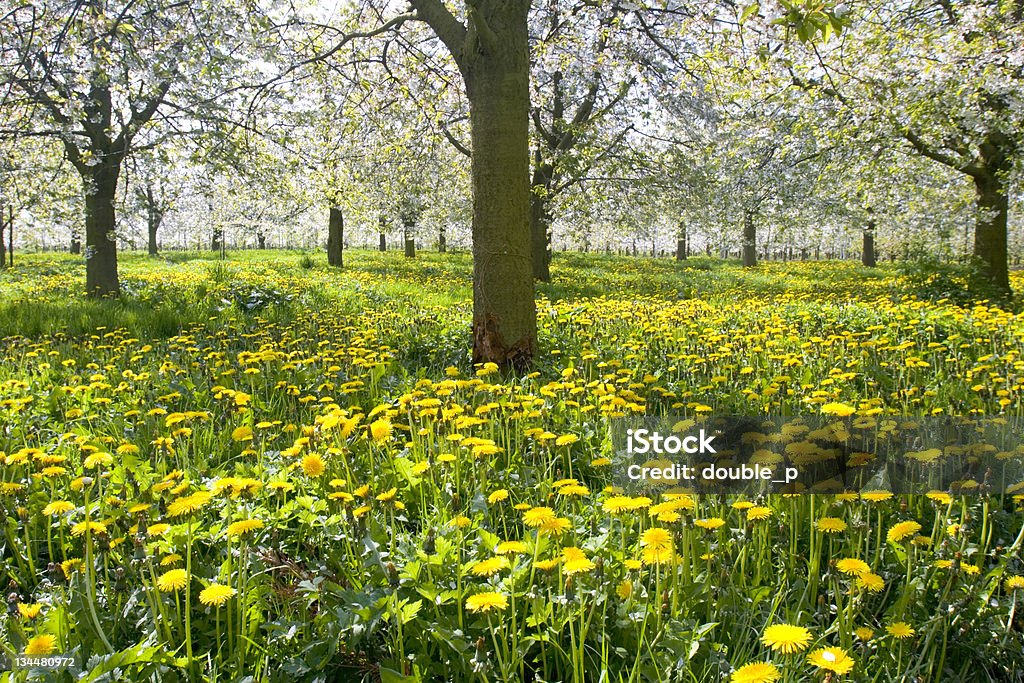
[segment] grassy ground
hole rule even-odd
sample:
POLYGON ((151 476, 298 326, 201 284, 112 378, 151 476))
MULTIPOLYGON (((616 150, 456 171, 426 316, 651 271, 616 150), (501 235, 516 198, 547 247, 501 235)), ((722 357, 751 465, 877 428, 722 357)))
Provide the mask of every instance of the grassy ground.
POLYGON ((1019 603, 1023 595, 1020 495, 805 495, 799 496, 621 495, 607 463, 609 425, 629 415, 698 416, 706 412, 791 416, 850 411, 849 421, 896 415, 1024 415, 1024 322, 1019 315, 984 303, 964 306, 957 276, 833 263, 770 264, 750 271, 713 260, 674 261, 558 254, 552 281, 537 293, 542 355, 530 377, 508 377, 468 365, 471 263, 466 255, 347 253, 344 271, 329 270, 320 255, 244 251, 223 262, 203 253, 123 257, 121 300, 86 302, 82 261, 65 256, 22 256, 19 267, 0 275, 0 401, 4 548, 1 580, 15 596, 0 628, 7 652, 69 652, 98 677, 115 668, 136 681, 153 674, 161 680, 432 680, 716 680, 755 681, 1018 680, 1024 671, 1019 603))

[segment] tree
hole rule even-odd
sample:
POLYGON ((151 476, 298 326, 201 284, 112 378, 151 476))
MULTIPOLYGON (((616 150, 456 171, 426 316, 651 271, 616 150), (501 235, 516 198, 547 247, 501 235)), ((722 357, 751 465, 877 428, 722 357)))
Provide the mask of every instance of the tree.
POLYGON ((81 178, 85 207, 86 291, 89 296, 111 296, 119 294, 116 242, 116 200, 125 160, 138 150, 159 145, 159 136, 144 140, 143 132, 160 113, 196 114, 195 103, 212 103, 211 92, 204 90, 235 56, 231 45, 205 40, 209 34, 238 36, 239 30, 222 31, 225 16, 237 16, 231 3, 185 3, 166 0, 50 0, 40 3, 10 6, 0 29, 9 38, 3 42, 4 79, 19 93, 19 104, 31 107, 33 116, 27 134, 51 136, 60 141, 67 158, 81 178))
POLYGON ((537 350, 537 330, 530 246, 529 217, 529 87, 528 0, 466 0, 465 23, 456 18, 440 0, 410 0, 411 5, 445 45, 460 69, 469 102, 472 150, 471 171, 473 198, 473 289, 474 293, 472 361, 476 363, 492 362, 505 367, 527 367, 537 350))
POLYGON ((975 191, 975 225, 972 251, 980 276, 975 286, 1009 296, 1008 257, 1008 222, 1010 189, 1020 158, 1024 112, 1018 102, 1024 94, 1024 62, 1012 56, 1007 46, 1024 44, 1024 12, 1020 3, 967 0, 934 3, 918 0, 902 4, 870 3, 855 6, 850 31, 818 50, 798 54, 792 67, 793 79, 815 95, 835 100, 849 110, 848 118, 862 137, 887 136, 892 148, 902 148, 969 179, 975 191))

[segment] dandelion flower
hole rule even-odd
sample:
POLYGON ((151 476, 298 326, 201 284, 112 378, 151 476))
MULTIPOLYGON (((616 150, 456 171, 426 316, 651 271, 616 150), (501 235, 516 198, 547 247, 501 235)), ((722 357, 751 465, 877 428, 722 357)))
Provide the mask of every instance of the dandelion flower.
POLYGON ((23 603, 17 603, 17 610, 20 616, 24 619, 33 619, 37 617, 42 609, 42 605, 38 603, 29 604, 23 603))
POLYGON ((264 522, 259 519, 249 519, 237 521, 229 525, 226 531, 227 535, 231 537, 237 537, 247 533, 264 527, 264 522))
POLYGON ((864 626, 856 628, 854 632, 858 639, 862 641, 868 641, 874 636, 874 632, 871 628, 864 626))
POLYGON ((188 575, 184 569, 172 569, 160 575, 157 580, 157 586, 160 591, 165 592, 177 591, 186 587, 189 579, 188 575))
POLYGON ((780 678, 781 674, 776 666, 767 662, 756 662, 747 664, 733 671, 730 680, 731 683, 772 683, 780 678))
POLYGON ((393 426, 389 419, 379 419, 369 424, 369 429, 371 438, 374 443, 378 444, 382 443, 392 436, 393 426))
POLYGON ((915 630, 908 624, 904 622, 896 622, 886 627, 887 632, 895 638, 900 639, 912 638, 915 634, 915 630))
POLYGON ((574 547, 563 548, 562 569, 563 573, 570 576, 579 573, 585 573, 593 570, 596 566, 592 561, 587 558, 585 554, 581 549, 574 547))
POLYGON ((474 575, 481 576, 490 576, 509 566, 509 561, 502 556, 495 557, 480 561, 476 563, 472 566, 471 571, 474 575))
POLYGON ((856 582, 857 586, 870 592, 875 593, 881 592, 885 587, 885 583, 882 577, 877 574, 871 572, 867 572, 858 576, 856 582))
POLYGON ((319 477, 324 474, 326 467, 322 457, 318 454, 311 454, 302 458, 301 463, 301 467, 305 475, 309 477, 319 477))
POLYGON ((571 528, 571 522, 566 518, 556 517, 556 518, 545 520, 538 528, 538 532, 543 535, 551 535, 558 536, 567 531, 571 528))
POLYGON ((763 506, 755 506, 749 508, 747 511, 747 520, 756 521, 767 519, 772 513, 771 509, 763 506))
POLYGON ((75 505, 67 501, 54 501, 45 506, 42 513, 47 516, 58 516, 63 515, 75 509, 75 505))
POLYGON ((521 554, 527 552, 527 545, 521 541, 506 541, 498 544, 494 551, 495 553, 500 555, 513 554, 521 554))
POLYGON ((220 607, 224 604, 236 594, 236 590, 229 586, 213 583, 199 593, 199 600, 202 604, 207 605, 220 607))
POLYGON ((24 655, 29 656, 47 656, 53 653, 56 648, 56 636, 49 634, 41 634, 30 639, 27 644, 24 651, 24 655))
POLYGON ((847 523, 842 519, 834 517, 822 517, 816 522, 816 526, 819 531, 828 534, 841 533, 847 529, 847 523))
POLYGON ((828 647, 816 650, 809 654, 807 658, 808 662, 817 667, 840 675, 848 673, 854 668, 854 661, 844 649, 836 647, 828 647))
POLYGON ((782 623, 769 626, 764 632, 761 639, 763 644, 784 654, 790 654, 804 650, 811 641, 811 632, 804 627, 782 623))
POLYGON ((869 565, 864 561, 856 558, 845 558, 836 562, 836 568, 842 573, 848 576, 861 576, 865 574, 870 573, 871 569, 869 565))
POLYGON ((1022 589, 1024 589, 1024 576, 1011 576, 1005 580, 1004 585, 1007 592, 1022 589))
POLYGON ((509 499, 509 492, 505 489, 497 489, 490 494, 487 499, 489 504, 493 504, 509 499))
POLYGON ((633 584, 628 578, 619 583, 616 588, 616 595, 622 600, 627 600, 632 596, 633 590, 633 584))
POLYGON ((898 543, 905 539, 918 533, 922 527, 917 521, 904 521, 891 526, 887 533, 887 540, 891 543, 898 543))
POLYGON ((212 499, 212 493, 205 491, 200 491, 193 494, 175 500, 168 505, 167 515, 171 518, 193 513, 204 507, 212 499))
POLYGON ((707 530, 715 530, 725 525, 725 520, 718 517, 711 518, 694 520, 694 525, 707 530))
POLYGON ((106 533, 107 529, 105 523, 87 520, 75 524, 71 529, 72 536, 79 536, 85 534, 87 531, 94 535, 102 535, 106 533))
POLYGON ((465 607, 472 612, 479 612, 500 611, 505 609, 508 604, 507 598, 504 594, 496 592, 485 592, 472 595, 466 600, 465 607))
POLYGON ((523 516, 523 522, 526 526, 533 527, 539 527, 550 521, 555 519, 557 516, 551 508, 547 507, 535 507, 526 511, 523 516))

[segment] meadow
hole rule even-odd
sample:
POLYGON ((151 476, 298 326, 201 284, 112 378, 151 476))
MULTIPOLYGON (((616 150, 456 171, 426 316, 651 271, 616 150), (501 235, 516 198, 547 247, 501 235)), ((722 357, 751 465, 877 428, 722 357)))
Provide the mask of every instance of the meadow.
POLYGON ((541 355, 532 373, 517 376, 469 363, 470 264, 469 256, 352 251, 341 270, 328 268, 321 255, 275 252, 123 257, 120 300, 85 300, 83 261, 60 255, 20 255, 17 267, 0 274, 0 525, 3 529, 1 577, 8 608, 0 621, 0 644, 6 656, 68 654, 77 660, 72 670, 0 673, 6 680, 301 681, 841 681, 1024 681, 1024 496, 1019 492, 897 494, 879 491, 746 497, 670 492, 628 496, 614 486, 608 425, 627 416, 781 415, 833 413, 842 417, 973 415, 1024 417, 1024 317, 992 303, 968 301, 955 270, 925 273, 903 265, 868 269, 845 262, 771 263, 746 270, 731 262, 558 254, 551 283, 538 286, 541 355))

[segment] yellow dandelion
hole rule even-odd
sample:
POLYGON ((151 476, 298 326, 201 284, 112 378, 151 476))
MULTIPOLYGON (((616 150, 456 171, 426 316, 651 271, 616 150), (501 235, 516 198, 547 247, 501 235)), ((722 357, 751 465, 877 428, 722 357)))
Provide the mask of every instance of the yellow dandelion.
POLYGON ((878 593, 885 589, 885 583, 883 579, 880 575, 871 572, 867 572, 857 576, 856 585, 861 588, 873 593, 878 593))
POLYGON ((219 607, 223 605, 236 594, 236 590, 229 586, 213 583, 199 593, 199 601, 205 605, 219 607))
POLYGON ((595 563, 590 560, 581 549, 574 547, 565 547, 562 552, 562 572, 567 575, 571 575, 588 572, 592 570, 596 567, 595 563))
POLYGON ((509 494, 508 490, 504 489, 497 489, 490 494, 487 499, 489 504, 493 504, 509 499, 509 494))
POLYGON ((42 605, 39 603, 28 604, 24 603, 17 603, 17 610, 20 616, 24 619, 35 619, 41 611, 42 605))
POLYGON ((472 595, 466 600, 465 607, 472 612, 481 612, 500 611, 505 609, 508 604, 507 598, 504 594, 496 592, 485 592, 472 595))
POLYGON ((319 477, 324 474, 326 467, 323 458, 318 454, 310 454, 302 458, 301 463, 301 467, 305 475, 311 477, 319 477))
POLYGON ((500 555, 515 554, 522 554, 527 552, 527 547, 525 543, 521 541, 505 541, 498 544, 494 551, 495 553, 500 555))
POLYGON ((257 519, 247 519, 231 523, 227 528, 226 532, 229 537, 237 537, 265 527, 263 520, 257 519))
POLYGON ((917 521, 904 521, 896 524, 889 528, 887 535, 887 540, 891 543, 898 543, 903 540, 918 533, 922 527, 917 521))
POLYGON ((174 569, 161 574, 157 579, 157 587, 162 592, 168 592, 180 590, 186 587, 189 579, 188 575, 184 569, 174 569))
POLYGON ((910 625, 904 622, 896 622, 887 626, 886 629, 889 634, 895 638, 900 639, 912 638, 916 632, 910 625))
POLYGON ((837 647, 827 647, 816 650, 809 654, 807 658, 808 662, 820 669, 830 671, 842 675, 850 672, 854 666, 854 661, 844 649, 837 647))
POLYGON ((23 654, 27 656, 33 656, 44 657, 53 653, 56 648, 56 636, 49 634, 40 634, 30 639, 26 646, 23 654))
POLYGON ((47 516, 58 516, 63 515, 75 509, 75 505, 67 501, 53 501, 43 508, 42 513, 47 516))
POLYGON ((856 558, 845 558, 836 562, 836 568, 842 573, 848 576, 861 576, 865 574, 870 573, 871 569, 869 565, 864 561, 856 558))
POLYGON ((842 519, 834 517, 822 517, 815 523, 818 530, 824 533, 829 534, 841 533, 847 529, 847 523, 842 519))
POLYGON ((490 576, 504 569, 509 567, 509 562, 503 555, 480 561, 476 563, 472 566, 471 571, 474 575, 481 576, 490 576))
POLYGON ((526 511, 523 516, 523 522, 526 526, 533 527, 539 527, 553 520, 557 517, 556 513, 550 507, 533 507, 526 511))
POLYGON ((811 634, 809 630, 800 626, 782 623, 770 626, 764 631, 761 640, 764 645, 784 654, 791 654, 804 650, 811 641, 811 634))
POLYGON ((734 670, 730 678, 730 683, 772 683, 780 678, 781 674, 776 666, 767 662, 756 662, 747 664, 734 670))

